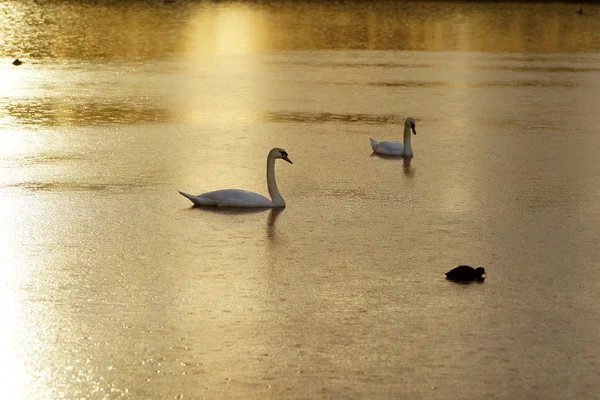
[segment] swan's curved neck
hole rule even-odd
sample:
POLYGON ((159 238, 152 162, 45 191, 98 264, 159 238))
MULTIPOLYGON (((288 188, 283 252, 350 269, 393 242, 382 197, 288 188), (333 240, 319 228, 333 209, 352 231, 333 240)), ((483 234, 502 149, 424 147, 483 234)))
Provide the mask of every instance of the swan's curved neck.
POLYGON ((411 139, 412 131, 410 126, 405 124, 404 131, 403 145, 404 144, 402 155, 412 155, 413 151, 411 145, 411 139))
POLYGON ((278 189, 275 177, 275 170, 274 172, 275 164, 275 159, 267 156, 267 184, 269 193, 272 200, 275 206, 280 207, 285 207, 286 204, 278 189))

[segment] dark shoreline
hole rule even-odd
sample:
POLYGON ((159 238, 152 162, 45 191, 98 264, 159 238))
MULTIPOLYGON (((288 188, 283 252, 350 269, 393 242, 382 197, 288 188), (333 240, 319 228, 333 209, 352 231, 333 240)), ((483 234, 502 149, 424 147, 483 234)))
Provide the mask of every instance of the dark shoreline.
POLYGON ((534 3, 575 4, 600 4, 600 0, 520 0, 174 0, 174 2, 181 2, 200 3, 204 2, 211 3, 297 3, 336 3, 340 4, 347 3, 410 3, 414 2, 427 3, 514 3, 525 3, 529 4, 534 3))
POLYGON ((528 4, 537 3, 568 4, 584 5, 585 4, 599 4, 600 0, 167 0, 69 0, 34 0, 34 2, 42 4, 49 3, 103 3, 127 4, 132 3, 139 3, 160 4, 165 3, 171 6, 175 6, 183 4, 206 3, 232 3, 267 4, 290 3, 314 3, 333 4, 356 3, 410 3, 414 2, 429 3, 495 3, 524 3, 528 4))

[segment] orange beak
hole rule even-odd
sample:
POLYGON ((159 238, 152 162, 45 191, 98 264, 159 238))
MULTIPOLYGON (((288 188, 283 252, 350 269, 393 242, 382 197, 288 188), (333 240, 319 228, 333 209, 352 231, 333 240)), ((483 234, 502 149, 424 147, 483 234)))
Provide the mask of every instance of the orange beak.
POLYGON ((282 160, 283 159, 291 164, 293 164, 291 160, 286 156, 284 156, 286 155, 282 156, 282 160))

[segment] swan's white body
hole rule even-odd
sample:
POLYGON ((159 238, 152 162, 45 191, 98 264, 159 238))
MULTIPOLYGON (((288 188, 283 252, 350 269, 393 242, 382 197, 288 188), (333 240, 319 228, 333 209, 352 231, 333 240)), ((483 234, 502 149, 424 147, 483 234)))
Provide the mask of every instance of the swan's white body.
POLYGON ((405 121, 404 128, 404 142, 392 141, 388 141, 378 142, 371 138, 370 142, 374 153, 384 155, 413 156, 413 151, 411 145, 411 131, 416 136, 415 119, 409 116, 405 121))
POLYGON ((205 193, 197 196, 189 194, 180 191, 179 193, 189 199, 197 206, 218 206, 241 207, 278 207, 275 203, 260 194, 238 189, 224 189, 205 193))
POLYGON ((179 193, 193 202, 195 206, 241 207, 253 207, 257 208, 264 207, 285 207, 286 204, 278 189, 275 178, 274 166, 276 158, 280 158, 290 163, 292 163, 287 156, 287 152, 283 149, 275 148, 269 152, 267 159, 267 185, 271 200, 259 194, 243 190, 235 189, 227 189, 208 192, 197 196, 186 193, 180 191, 179 193))

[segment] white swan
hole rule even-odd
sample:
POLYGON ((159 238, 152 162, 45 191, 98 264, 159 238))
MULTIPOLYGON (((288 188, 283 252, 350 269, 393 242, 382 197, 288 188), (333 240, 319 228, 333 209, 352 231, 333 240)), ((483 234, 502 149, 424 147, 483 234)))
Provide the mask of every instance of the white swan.
POLYGON ((370 141, 372 148, 375 154, 404 156, 413 156, 413 151, 411 145, 411 131, 416 136, 415 121, 413 117, 409 117, 405 120, 404 127, 404 143, 396 141, 388 141, 378 142, 371 138, 370 141))
POLYGON ((285 207, 286 204, 278 189, 275 178, 274 165, 276 159, 282 159, 292 164, 292 161, 288 158, 288 154, 285 150, 278 148, 273 148, 269 153, 267 159, 267 185, 271 200, 259 194, 237 189, 226 189, 209 192, 196 196, 179 191, 179 193, 193 202, 195 206, 243 207, 285 207))

